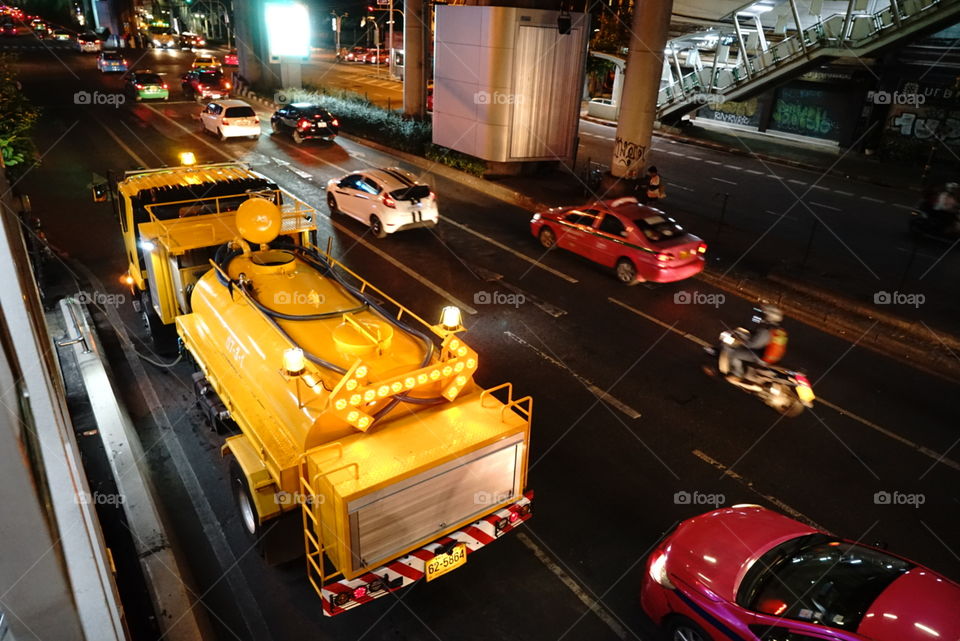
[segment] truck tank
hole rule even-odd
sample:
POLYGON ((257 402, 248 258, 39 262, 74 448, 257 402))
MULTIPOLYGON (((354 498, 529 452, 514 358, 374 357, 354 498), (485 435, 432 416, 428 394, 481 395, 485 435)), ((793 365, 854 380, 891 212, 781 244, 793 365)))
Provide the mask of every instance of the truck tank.
POLYGON ((514 399, 509 384, 485 391, 473 381, 479 357, 462 339, 456 309, 444 309, 445 322, 432 326, 319 249, 277 239, 271 202, 253 199, 238 212, 237 226, 244 238, 219 248, 213 268, 198 280, 191 294, 191 313, 177 317, 178 334, 242 433, 228 438, 223 450, 243 472, 235 481, 243 522, 257 536, 267 521, 300 509, 308 572, 328 614, 335 614, 431 574, 430 563, 457 567, 464 557, 519 525, 530 516, 530 494, 524 494, 532 407, 531 398, 514 399))

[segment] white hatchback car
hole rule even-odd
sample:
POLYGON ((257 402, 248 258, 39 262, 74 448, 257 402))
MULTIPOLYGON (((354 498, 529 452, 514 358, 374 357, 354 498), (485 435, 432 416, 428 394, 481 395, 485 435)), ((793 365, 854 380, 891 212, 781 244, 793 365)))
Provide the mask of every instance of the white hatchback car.
POLYGON ((412 228, 436 226, 439 218, 436 195, 429 186, 418 182, 410 172, 394 167, 390 168, 362 170, 339 179, 329 180, 327 187, 327 203, 331 214, 344 213, 368 225, 376 238, 383 238, 391 233, 412 228))
POLYGON ((200 113, 200 123, 201 131, 217 134, 221 140, 236 137, 248 137, 256 140, 261 134, 260 120, 255 111, 249 104, 241 100, 230 99, 209 102, 200 113))

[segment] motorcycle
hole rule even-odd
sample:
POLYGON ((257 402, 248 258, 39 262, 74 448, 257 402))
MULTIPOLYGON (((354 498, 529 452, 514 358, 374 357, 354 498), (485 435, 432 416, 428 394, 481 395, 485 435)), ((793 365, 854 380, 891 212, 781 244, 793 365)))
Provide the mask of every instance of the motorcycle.
POLYGON ((909 224, 910 231, 916 235, 930 237, 941 240, 952 241, 960 237, 960 216, 956 212, 935 210, 925 207, 917 207, 911 211, 911 216, 909 224))
POLYGON ((812 407, 815 396, 810 383, 806 376, 802 373, 763 362, 744 362, 744 377, 736 377, 730 374, 731 366, 731 353, 734 348, 744 345, 750 333, 741 327, 733 331, 725 331, 720 334, 720 347, 706 347, 705 351, 717 360, 705 369, 709 375, 722 375, 726 380, 744 391, 760 398, 766 404, 783 415, 790 418, 795 417, 802 413, 803 409, 812 407))

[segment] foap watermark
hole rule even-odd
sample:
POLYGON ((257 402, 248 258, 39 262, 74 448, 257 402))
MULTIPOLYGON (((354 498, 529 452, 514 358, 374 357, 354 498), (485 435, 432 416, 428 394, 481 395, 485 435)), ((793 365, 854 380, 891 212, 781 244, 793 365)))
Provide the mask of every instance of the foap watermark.
POLYGON ((903 92, 899 91, 891 92, 881 90, 870 92, 869 98, 874 104, 881 105, 902 105, 919 106, 924 104, 926 100, 926 96, 922 94, 914 92, 903 92))
POLYGON ((875 505, 896 505, 900 506, 904 505, 918 508, 926 502, 926 498, 924 494, 920 493, 905 493, 897 491, 884 491, 875 492, 873 499, 875 505))
POLYGON ((125 501, 123 494, 107 493, 102 493, 96 490, 92 493, 82 491, 74 496, 74 503, 82 505, 98 505, 121 506, 125 501))
POLYGON ((711 105, 718 105, 726 102, 726 97, 722 94, 707 92, 700 93, 697 93, 692 96, 692 101, 697 104, 710 106, 711 105))
POLYGON ((522 94, 518 94, 504 93, 496 91, 492 92, 482 91, 474 93, 474 100, 475 104, 484 105, 490 104, 497 105, 514 104, 518 105, 523 104, 524 98, 522 94))
POLYGON ((674 303, 682 305, 702 305, 711 306, 718 308, 725 303, 726 299, 725 295, 721 293, 705 293, 697 291, 691 291, 681 290, 674 293, 674 303))
POLYGON ((126 302, 126 296, 123 294, 110 294, 96 291, 92 292, 84 291, 80 291, 75 298, 79 304, 87 304, 99 307, 118 307, 122 305, 126 302))
POLYGON ((122 93, 106 93, 98 91, 90 92, 82 90, 74 93, 73 99, 76 105, 109 105, 118 108, 126 102, 126 96, 122 93))
POLYGON ((523 294, 515 293, 506 293, 498 291, 489 292, 485 291, 479 291, 474 294, 473 302, 478 305, 511 305, 517 308, 525 303, 526 299, 523 294))
POLYGON ((479 491, 474 494, 474 505, 495 505, 506 502, 512 498, 514 494, 510 491, 496 492, 479 491))
POLYGON ((925 303, 925 295, 918 293, 904 293, 896 291, 892 292, 883 291, 879 291, 874 294, 874 303, 878 305, 904 305, 911 306, 918 308, 925 303))
POLYGON ((293 102, 293 98, 290 94, 285 91, 277 91, 274 95, 274 102, 278 104, 283 105, 289 104, 293 102))
POLYGON ((674 503, 677 505, 693 505, 697 506, 704 505, 709 505, 716 508, 726 503, 726 498, 724 494, 720 493, 702 493, 698 491, 688 492, 690 491, 682 490, 676 492, 673 496, 674 503))
POLYGON ((304 305, 319 306, 325 303, 325 296, 314 291, 307 292, 295 291, 279 291, 274 294, 273 299, 274 303, 280 305, 304 305))

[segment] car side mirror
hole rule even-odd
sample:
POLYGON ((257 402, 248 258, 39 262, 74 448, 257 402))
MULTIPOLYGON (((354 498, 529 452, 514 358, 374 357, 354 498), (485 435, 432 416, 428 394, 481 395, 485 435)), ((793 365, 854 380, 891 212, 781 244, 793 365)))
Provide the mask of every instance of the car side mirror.
POLYGON ((105 181, 100 183, 95 183, 91 186, 93 202, 106 202, 109 198, 109 192, 108 185, 105 181))

